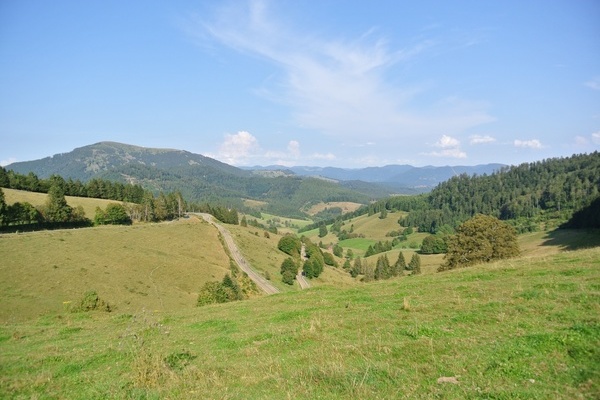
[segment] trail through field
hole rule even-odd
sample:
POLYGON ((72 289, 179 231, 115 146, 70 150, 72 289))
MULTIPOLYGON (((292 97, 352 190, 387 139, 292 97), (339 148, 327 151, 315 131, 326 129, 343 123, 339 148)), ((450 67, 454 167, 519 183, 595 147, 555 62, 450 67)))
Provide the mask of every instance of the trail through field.
POLYGON ((223 237, 226 244, 229 249, 231 255, 242 271, 244 271, 265 293, 270 294, 280 293, 280 291, 262 276, 254 270, 242 255, 234 241, 229 231, 223 226, 215 221, 212 215, 204 213, 195 213, 217 228, 223 237))
MULTIPOLYGON (((303 274, 301 270, 297 273, 296 279, 299 284, 301 289, 306 289, 310 288, 311 285, 303 274)), ((303 242, 301 249, 301 258, 303 262, 307 260, 306 252, 306 248, 303 242)))

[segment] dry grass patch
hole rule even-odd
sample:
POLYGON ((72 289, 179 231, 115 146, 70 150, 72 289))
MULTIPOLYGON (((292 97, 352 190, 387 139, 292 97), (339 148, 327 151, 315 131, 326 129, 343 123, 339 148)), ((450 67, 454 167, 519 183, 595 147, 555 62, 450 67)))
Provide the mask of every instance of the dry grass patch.
POLYGON ((321 203, 314 205, 307 210, 306 213, 312 216, 326 209, 336 208, 341 208, 343 213, 353 212, 363 205, 359 203, 349 202, 321 202, 321 203))
POLYGON ((5 234, 0 236, 0 252, 3 258, 0 268, 0 298, 4 306, 0 310, 0 321, 27 318, 51 312, 58 312, 77 302, 88 290, 95 290, 99 296, 121 312, 130 312, 142 309, 170 311, 180 308, 190 308, 195 306, 197 291, 206 281, 221 280, 229 270, 229 259, 223 249, 214 227, 194 219, 178 222, 128 226, 106 226, 73 230, 42 231, 23 234, 5 234))

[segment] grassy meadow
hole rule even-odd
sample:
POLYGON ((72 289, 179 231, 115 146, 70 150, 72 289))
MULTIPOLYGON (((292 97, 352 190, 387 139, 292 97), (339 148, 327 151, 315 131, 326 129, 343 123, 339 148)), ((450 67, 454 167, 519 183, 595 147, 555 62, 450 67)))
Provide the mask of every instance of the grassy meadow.
POLYGON ((116 312, 138 312, 142 310, 171 310, 194 307, 199 289, 206 281, 221 280, 229 270, 229 259, 220 242, 215 228, 194 218, 170 223, 125 226, 106 226, 73 230, 42 231, 23 234, 0 234, 0 252, 2 259, 0 266, 0 291, 1 295, 0 320, 4 322, 60 311, 78 303, 86 291, 95 290, 103 300, 116 307, 116 312))
POLYGON ((54 313, 25 321, 4 321, 0 328, 0 398, 138 399, 186 398, 231 399, 265 399, 280 398, 313 399, 435 398, 454 399, 595 399, 600 391, 600 247, 511 260, 438 274, 428 274, 343 288, 327 286, 218 305, 164 312, 149 308, 135 312, 54 313))
MULTIPOLYGON (((91 220, 94 219, 96 207, 99 207, 103 209, 109 204, 114 203, 122 203, 118 201, 83 197, 65 196, 65 198, 70 206, 75 208, 81 206, 85 212, 85 216, 91 220)), ((27 202, 35 206, 41 206, 46 203, 47 195, 48 194, 3 188, 2 189, 5 195, 6 204, 12 204, 16 202, 27 202)))
MULTIPOLYGON (((240 250, 252 266, 283 291, 277 295, 254 297, 246 301, 195 307, 198 289, 206 282, 220 280, 229 270, 229 259, 214 227, 194 217, 167 223, 114 226, 0 235, 0 398, 81 399, 264 399, 283 398, 306 399, 432 399, 600 399, 600 232, 567 230, 531 233, 518 237, 522 253, 518 258, 436 274, 443 255, 422 256, 422 276, 405 276, 385 281, 361 283, 340 270, 328 267, 307 291, 281 283, 279 268, 286 255, 276 249, 281 235, 265 235, 262 229, 227 225, 240 250), (69 312, 90 289, 115 308, 110 312, 69 312)), ((366 249, 370 240, 392 240, 384 234, 398 228, 399 213, 390 213, 386 219, 362 216, 345 223, 367 237, 342 244, 343 248, 366 249)), ((386 254, 393 263, 401 250, 408 261, 415 250, 397 248, 386 254)), ((6 189, 7 201, 30 201, 6 189)), ((408 243, 423 240, 419 233, 409 235, 408 243)), ((378 255, 368 258, 374 264, 378 255)))

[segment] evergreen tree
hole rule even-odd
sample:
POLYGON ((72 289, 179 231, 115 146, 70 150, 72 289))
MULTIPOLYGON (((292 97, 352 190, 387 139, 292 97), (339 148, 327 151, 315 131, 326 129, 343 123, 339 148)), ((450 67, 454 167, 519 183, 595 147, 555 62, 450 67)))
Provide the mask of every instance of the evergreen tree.
POLYGON ((44 219, 49 222, 62 223, 70 221, 73 210, 67 203, 64 194, 64 192, 60 185, 52 185, 48 192, 48 198, 44 210, 44 219))
POLYGON ((0 226, 2 226, 8 224, 8 211, 7 204, 5 200, 5 197, 4 192, 0 187, 0 226))
POLYGON ((414 275, 422 273, 421 272, 421 263, 420 256, 416 253, 414 253, 409 264, 410 270, 412 270, 412 274, 414 275))
POLYGON ((391 275, 389 260, 386 254, 378 258, 374 273, 374 279, 377 280, 390 279, 391 275))
POLYGON ((398 258, 394 265, 392 269, 392 276, 398 276, 403 275, 403 272, 406 268, 406 263, 405 258, 402 251, 400 251, 398 257, 398 258))
POLYGON ((362 264, 360 256, 359 258, 358 256, 355 260, 353 265, 350 271, 350 275, 355 278, 356 277, 362 272, 362 264))

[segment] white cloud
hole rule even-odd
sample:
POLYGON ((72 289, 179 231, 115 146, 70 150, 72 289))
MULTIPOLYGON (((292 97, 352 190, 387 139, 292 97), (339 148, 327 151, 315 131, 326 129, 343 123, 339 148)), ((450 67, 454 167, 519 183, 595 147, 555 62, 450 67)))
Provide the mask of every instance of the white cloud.
POLYGON ((496 141, 497 140, 493 137, 488 135, 483 136, 479 135, 472 135, 470 138, 470 144, 472 145, 483 144, 492 143, 496 141))
POLYGON ((0 162, 0 166, 4 167, 17 161, 17 159, 12 157, 11 157, 6 160, 1 160, 0 162))
POLYGON ((433 146, 444 148, 451 148, 458 147, 461 143, 456 139, 452 137, 445 135, 443 135, 441 139, 437 142, 433 146))
POLYGON ((257 139, 253 135, 246 131, 241 131, 236 134, 226 134, 224 142, 220 145, 218 158, 229 164, 238 165, 241 163, 247 162, 256 152, 259 148, 257 139))
POLYGON ((590 136, 592 136, 592 140, 594 144, 600 144, 600 131, 594 133, 590 136))
POLYGON ((240 52, 261 57, 281 68, 280 82, 276 82, 271 89, 263 88, 262 93, 269 93, 269 98, 291 106, 296 121, 300 126, 337 136, 360 138, 367 134, 373 137, 396 138, 401 131, 407 138, 425 134, 432 135, 443 129, 449 132, 457 132, 495 119, 488 114, 486 104, 466 101, 455 98, 439 98, 417 112, 414 105, 415 96, 425 91, 422 84, 393 85, 385 77, 392 69, 433 51, 439 44, 432 40, 425 39, 410 44, 400 49, 392 49, 385 37, 377 37, 373 29, 354 39, 323 39, 315 36, 298 33, 289 21, 281 22, 282 18, 271 10, 267 1, 251 1, 245 6, 235 2, 235 6, 219 8, 214 19, 209 22, 200 22, 203 29, 198 35, 202 36, 207 33, 217 41, 240 52))
POLYGON ((301 152, 300 151, 300 143, 297 141, 293 140, 289 142, 287 147, 288 151, 289 152, 291 157, 296 159, 300 157, 301 152))
POLYGON ((316 160, 333 161, 337 159, 333 153, 316 153, 306 156, 302 155, 300 142, 296 140, 289 141, 285 149, 264 149, 259 143, 258 139, 253 135, 246 131, 241 131, 236 134, 226 134, 224 140, 219 146, 218 154, 205 154, 208 156, 232 165, 267 165, 274 164, 288 166, 298 165, 299 162, 305 161, 316 160))
POLYGON ((443 135, 433 146, 443 149, 440 151, 435 151, 427 153, 422 153, 420 154, 437 157, 456 158, 466 158, 467 154, 460 149, 460 141, 457 139, 447 135, 443 135))
POLYGON ((592 79, 586 82, 585 83, 586 86, 594 90, 600 90, 600 76, 597 76, 592 79))
POLYGON ((530 140, 520 140, 516 139, 518 140, 514 140, 514 146, 517 147, 527 148, 536 149, 540 149, 543 147, 541 142, 540 141, 536 139, 530 140))

